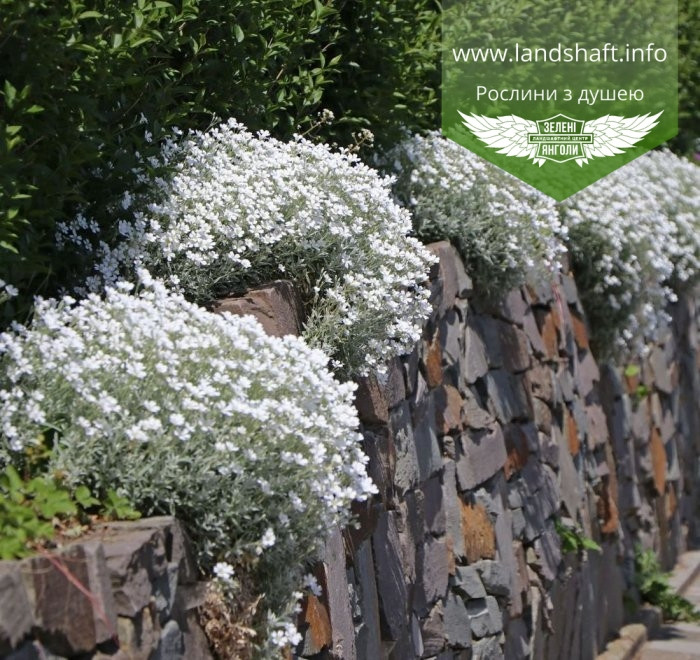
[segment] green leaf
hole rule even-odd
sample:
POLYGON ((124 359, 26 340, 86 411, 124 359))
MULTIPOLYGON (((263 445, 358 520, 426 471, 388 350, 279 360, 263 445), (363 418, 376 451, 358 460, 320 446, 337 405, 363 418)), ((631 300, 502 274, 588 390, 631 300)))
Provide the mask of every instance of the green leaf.
POLYGON ((640 369, 639 366, 635 365, 629 365, 625 368, 624 373, 624 375, 629 378, 635 377, 636 376, 640 373, 640 369))
POLYGON ((582 539, 582 546, 584 549, 591 550, 598 552, 602 552, 601 546, 591 539, 584 536, 582 539))
POLYGON ((238 24, 234 24, 234 31, 235 37, 238 43, 239 43, 243 41, 245 37, 244 33, 242 29, 238 24))
POLYGON ((98 499, 94 498, 91 494, 89 489, 86 486, 82 485, 75 490, 74 497, 76 501, 83 509, 87 509, 100 503, 98 499))
POLYGON ((103 14, 97 11, 91 10, 87 10, 78 15, 78 19, 81 20, 91 18, 103 18, 103 14))
POLYGON ((4 82, 4 94, 5 102, 8 108, 12 108, 16 99, 17 91, 7 78, 4 82))

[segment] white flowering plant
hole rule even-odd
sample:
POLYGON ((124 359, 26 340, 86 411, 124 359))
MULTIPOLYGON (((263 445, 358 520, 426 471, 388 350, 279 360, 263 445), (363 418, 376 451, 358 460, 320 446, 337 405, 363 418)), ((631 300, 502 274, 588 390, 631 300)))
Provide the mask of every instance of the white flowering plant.
POLYGON ((617 356, 625 358, 643 353, 645 341, 656 339, 659 331, 668 321, 667 305, 676 300, 677 291, 697 281, 700 263, 700 170, 694 165, 668 152, 649 152, 561 203, 562 219, 569 229, 567 242, 579 291, 592 328, 594 345, 599 355, 607 357, 617 356))
MULTIPOLYGON (((155 171, 170 173, 153 179, 145 196, 124 195, 119 223, 120 240, 112 246, 99 242, 94 274, 88 278, 88 287, 94 291, 132 273, 135 267, 145 267, 193 301, 206 304, 218 297, 281 277, 292 280, 301 292, 307 314, 304 335, 308 342, 330 354, 341 373, 364 373, 396 355, 409 351, 420 335, 420 325, 429 312, 425 282, 433 257, 411 233, 411 215, 392 200, 391 182, 347 152, 334 152, 324 144, 314 144, 300 137, 290 142, 281 142, 262 132, 254 136, 233 119, 206 132, 194 132, 177 142, 165 142, 159 159, 148 164, 155 171)), ((61 225, 59 239, 89 246, 88 232, 95 224, 80 216, 73 225, 61 225)))
POLYGON ((696 284, 700 276, 700 169, 698 165, 665 149, 650 152, 633 162, 631 170, 635 170, 647 180, 647 188, 654 191, 656 204, 672 226, 675 239, 666 246, 674 268, 670 281, 671 285, 677 293, 696 284))
POLYGON ((268 337, 254 318, 214 314, 190 302, 142 272, 146 285, 136 294, 127 282, 107 290, 103 298, 94 293, 77 303, 71 299, 38 302, 31 325, 0 334, 0 463, 27 469, 32 456, 43 455, 42 472, 60 476, 67 485, 86 484, 97 494, 113 489, 126 498, 143 514, 173 514, 183 521, 197 547, 200 565, 224 582, 233 580, 236 565, 252 570, 272 621, 285 607, 302 580, 304 568, 331 525, 348 523, 350 501, 367 497, 376 490, 366 472, 366 457, 361 449, 357 414, 353 404, 354 383, 340 383, 327 368, 327 356, 295 337, 268 337))
POLYGON ((488 295, 498 295, 530 278, 549 279, 558 268, 564 249, 561 238, 565 233, 553 200, 438 133, 413 135, 386 156, 399 177, 394 190, 399 199, 413 211, 416 234, 425 241, 449 239, 459 251, 480 291, 488 295))

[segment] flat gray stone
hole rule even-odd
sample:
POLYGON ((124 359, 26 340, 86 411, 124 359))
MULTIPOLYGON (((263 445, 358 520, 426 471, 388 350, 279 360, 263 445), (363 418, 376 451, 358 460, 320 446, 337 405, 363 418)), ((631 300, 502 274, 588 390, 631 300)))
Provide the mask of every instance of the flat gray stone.
POLYGON ((424 656, 430 656, 439 653, 445 647, 445 635, 444 610, 442 601, 438 601, 431 609, 428 615, 422 622, 420 627, 422 639, 424 656))
POLYGON ((490 595, 485 598, 468 601, 466 605, 469 617, 471 629, 475 637, 480 638, 499 633, 503 629, 502 616, 497 600, 490 595))
POLYGON ((485 598, 487 594, 475 565, 468 566, 457 566, 454 579, 455 590, 468 599, 478 599, 485 598))
POLYGON ((420 473, 409 406, 407 402, 404 402, 392 411, 390 417, 390 427, 393 433, 395 453, 395 475, 394 480, 396 488, 402 493, 414 487, 419 481, 420 473))
POLYGON ((372 539, 372 546, 374 554, 381 616, 389 639, 395 640, 399 639, 406 625, 408 612, 407 607, 407 593, 401 563, 401 547, 396 526, 396 512, 381 512, 372 539))
POLYGON ((469 387, 463 393, 463 397, 462 414, 464 421, 469 428, 476 430, 491 428, 496 421, 494 416, 478 401, 477 396, 469 387))
POLYGON ((574 400, 574 389, 575 385, 573 376, 568 367, 563 367, 557 374, 559 386, 562 393, 563 398, 566 402, 570 402, 574 400))
POLYGON ((467 384, 472 384, 487 374, 489 368, 486 357, 486 352, 484 344, 470 317, 464 331, 464 352, 462 358, 462 376, 467 384))
POLYGON ((384 392, 385 398, 388 408, 392 408, 406 398, 407 394, 403 366, 398 358, 394 358, 389 362, 385 372, 376 374, 377 381, 384 392))
POLYGON ((671 378, 671 372, 670 365, 667 360, 663 349, 659 347, 655 347, 649 356, 648 361, 652 371, 656 388, 664 393, 669 394, 673 391, 673 384, 671 378))
POLYGON ((420 481, 422 483, 441 470, 442 466, 442 457, 438 440, 435 407, 435 400, 433 396, 427 396, 424 404, 414 411, 414 429, 413 434, 420 481))
POLYGON ((417 574, 416 587, 414 593, 414 609, 419 616, 424 616, 436 601, 444 598, 448 588, 449 568, 448 550, 445 541, 430 538, 418 548, 417 557, 417 574))
POLYGON ((465 556, 465 552, 464 537, 462 529, 461 516, 461 507, 457 490, 456 467, 455 462, 451 460, 445 460, 444 465, 442 479, 443 498, 444 502, 446 519, 446 532, 448 543, 451 543, 452 550, 455 556, 461 558, 465 556))
POLYGON ((506 597, 510 595, 511 591, 511 576, 504 564, 499 561, 491 560, 480 560, 473 565, 480 577, 482 583, 487 593, 493 595, 506 597))
POLYGON ((15 648, 24 637, 29 634, 35 622, 31 604, 27 595, 20 570, 20 563, 12 561, 1 561, 0 566, 0 654, 5 655, 15 648))
POLYGON ((506 631, 505 657, 511 660, 523 660, 529 656, 529 637, 526 624, 521 618, 509 620, 506 631))
POLYGON ((159 644, 153 656, 153 660, 181 660, 185 658, 185 651, 183 634, 177 622, 173 620, 169 620, 165 625, 161 633, 159 644))
POLYGON ((568 447, 561 442, 558 447, 559 453, 559 463, 558 482, 561 498, 569 514, 573 519, 577 519, 577 512, 580 505, 581 507, 582 489, 581 480, 568 447))
POLYGON ((553 581, 556 577, 562 560, 560 539, 552 524, 550 524, 543 533, 534 543, 534 547, 541 566, 542 576, 549 581, 553 581))
POLYGON ((361 613, 361 627, 356 636, 356 648, 358 658, 366 658, 381 657, 381 636, 379 614, 379 603, 371 542, 367 541, 356 550, 354 559, 355 569, 359 587, 359 605, 361 613))
POLYGON ((546 351, 543 340, 541 335, 534 315, 531 309, 528 309, 522 320, 523 330, 528 339, 534 355, 541 357, 546 357, 546 351))
POLYGON ((446 510, 440 476, 437 475, 425 482, 421 489, 424 497, 423 506, 424 517, 426 532, 438 536, 443 535, 446 531, 446 510))
POLYGON ((489 405, 492 412, 502 424, 517 420, 525 420, 531 418, 531 405, 523 385, 522 377, 511 374, 503 370, 491 370, 486 376, 486 380, 489 399, 489 405))
POLYGON ((503 660, 504 656, 499 641, 497 637, 490 637, 474 642, 472 646, 472 653, 471 660, 503 660))
POLYGON ((332 655, 341 658, 355 658, 355 633, 348 595, 348 582, 345 561, 345 553, 342 534, 340 528, 336 526, 331 531, 325 543, 322 559, 326 578, 328 606, 328 610, 332 631, 333 651, 332 655))
POLYGON ((510 290, 498 304, 498 313, 501 317, 510 322, 522 327, 523 323, 523 318, 529 309, 529 305, 524 299, 520 288, 515 288, 510 290))
POLYGON ((460 490, 467 490, 472 489, 490 478, 497 472, 502 469, 507 457, 504 437, 500 426, 496 425, 491 430, 475 431, 466 431, 461 435, 457 444, 457 457, 456 466, 458 483, 460 490))
POLYGON ((469 648, 471 645, 471 635, 470 618, 466 607, 463 600, 450 591, 447 595, 444 608, 444 622, 445 632, 448 644, 452 647, 461 648, 469 648))
POLYGON ((452 309, 447 311, 444 317, 440 320, 439 329, 439 334, 443 361, 447 364, 454 364, 460 361, 462 350, 460 343, 460 337, 462 333, 462 327, 456 310, 452 309))
POLYGON ((421 658, 425 655, 425 651, 422 638, 419 621, 415 614, 411 614, 411 636, 413 643, 413 647, 416 658, 421 658))

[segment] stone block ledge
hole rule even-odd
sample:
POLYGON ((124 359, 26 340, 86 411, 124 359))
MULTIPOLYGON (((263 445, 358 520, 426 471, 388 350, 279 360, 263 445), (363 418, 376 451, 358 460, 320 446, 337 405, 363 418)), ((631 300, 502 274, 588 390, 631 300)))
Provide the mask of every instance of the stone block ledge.
POLYGON ((196 609, 203 600, 205 584, 199 581, 188 542, 178 521, 171 517, 154 517, 131 522, 102 523, 84 536, 56 550, 20 560, 0 562, 0 656, 9 660, 60 660, 64 658, 112 658, 116 660, 176 660, 180 658, 211 658, 207 642, 197 622, 196 609))

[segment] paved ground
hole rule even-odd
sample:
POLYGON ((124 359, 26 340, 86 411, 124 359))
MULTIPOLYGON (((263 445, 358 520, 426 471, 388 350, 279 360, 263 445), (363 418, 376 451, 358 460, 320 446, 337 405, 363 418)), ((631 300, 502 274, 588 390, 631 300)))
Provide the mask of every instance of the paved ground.
MULTIPOLYGON (((700 623, 677 623, 663 625, 657 634, 643 646, 636 660, 700 660, 700 623)), ((700 573, 698 573, 690 585, 686 589, 683 595, 700 609, 700 573)))

